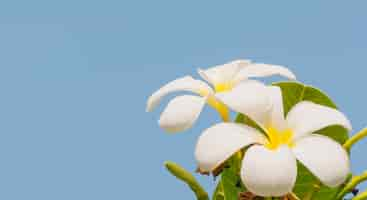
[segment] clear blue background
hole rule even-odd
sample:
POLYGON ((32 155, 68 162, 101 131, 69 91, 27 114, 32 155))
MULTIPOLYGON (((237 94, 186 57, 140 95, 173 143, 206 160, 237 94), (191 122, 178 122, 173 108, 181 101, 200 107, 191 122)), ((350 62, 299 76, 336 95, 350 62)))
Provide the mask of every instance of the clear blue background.
MULTIPOLYGON (((156 125, 160 112, 169 98, 153 113, 145 113, 146 98, 163 84, 180 76, 191 74, 196 75, 196 67, 207 67, 236 59, 245 58, 260 62, 286 65, 298 75, 300 80, 325 90, 351 119, 355 132, 367 125, 366 111, 367 35, 367 22, 366 1, 196 1, 192 0, 180 1, 70 1, 33 1, 0 1, 0 199, 9 200, 66 200, 168 199, 194 199, 189 189, 169 175, 163 168, 163 160, 173 160, 191 170, 195 169, 193 150, 197 137, 203 129, 220 120, 215 112, 207 108, 194 128, 189 131, 175 135, 167 135, 156 125)), ((353 148, 353 171, 358 174, 367 168, 367 140, 353 148)), ((212 190, 214 183, 211 178, 199 177, 207 189, 212 190)))

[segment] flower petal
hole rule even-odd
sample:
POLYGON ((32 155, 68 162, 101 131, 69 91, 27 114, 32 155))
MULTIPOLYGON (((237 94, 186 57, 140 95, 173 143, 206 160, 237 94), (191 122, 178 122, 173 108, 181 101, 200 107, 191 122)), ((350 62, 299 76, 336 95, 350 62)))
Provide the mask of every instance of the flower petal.
POLYGON ((288 127, 287 126, 284 115, 283 101, 282 92, 280 88, 276 86, 270 86, 268 87, 269 93, 269 95, 271 99, 272 105, 271 113, 270 118, 268 124, 276 129, 280 131, 284 130, 288 127))
POLYGON ((350 167, 348 154, 342 146, 328 137, 320 135, 312 135, 302 138, 296 142, 293 151, 297 159, 311 171, 315 176, 319 178, 321 182, 330 187, 335 187, 343 183, 346 179, 350 171, 350 167))
POLYGON ((255 143, 259 143, 263 144, 266 139, 262 134, 255 129, 244 125, 233 123, 219 123, 205 130, 199 138, 196 147, 195 152, 195 156, 199 166, 200 171, 206 172, 210 172, 221 164, 237 151, 246 146, 255 143))
POLYGON ((344 127, 349 130, 353 129, 349 121, 344 114, 339 111, 335 109, 317 104, 307 101, 302 101, 294 106, 287 115, 286 120, 291 129, 294 131, 294 137, 297 138, 301 137, 307 134, 313 133, 313 132, 332 125, 340 125, 344 127))
POLYGON ((199 75, 205 80, 213 85, 215 85, 219 83, 223 83, 231 81, 234 76, 243 68, 249 64, 250 64, 250 60, 237 60, 221 65, 215 66, 205 70, 199 69, 198 70, 199 75))
POLYGON ((282 66, 266 64, 260 64, 253 63, 242 69, 235 77, 235 81, 238 82, 245 80, 252 77, 263 77, 277 75, 283 76, 289 79, 294 80, 296 79, 296 76, 287 68, 282 66))
POLYGON ((154 109, 155 106, 160 102, 161 98, 162 98, 169 93, 179 91, 188 91, 196 93, 201 95, 205 94, 206 95, 213 92, 212 90, 205 82, 198 80, 193 79, 191 76, 186 76, 181 78, 180 78, 170 82, 162 87, 150 96, 147 103, 147 107, 146 109, 148 112, 154 109))
POLYGON ((256 195, 265 197, 276 196, 276 197, 285 195, 290 192, 291 192, 295 184, 297 175, 297 165, 296 160, 293 154, 289 148, 285 146, 281 146, 275 150, 270 150, 262 146, 258 145, 254 145, 248 149, 244 157, 242 164, 241 173, 241 177, 243 182, 248 190, 256 195))
POLYGON ((206 100, 205 98, 196 96, 188 95, 183 95, 173 98, 168 104, 165 109, 162 113, 159 121, 159 125, 168 132, 177 132, 186 130, 192 126, 195 122, 199 116, 205 104, 206 100))
POLYGON ((268 115, 271 108, 271 102, 268 93, 268 89, 265 85, 260 82, 252 80, 249 80, 241 83, 231 90, 227 92, 215 93, 216 98, 233 110, 241 113, 245 114, 260 125, 264 125, 267 120, 268 115))

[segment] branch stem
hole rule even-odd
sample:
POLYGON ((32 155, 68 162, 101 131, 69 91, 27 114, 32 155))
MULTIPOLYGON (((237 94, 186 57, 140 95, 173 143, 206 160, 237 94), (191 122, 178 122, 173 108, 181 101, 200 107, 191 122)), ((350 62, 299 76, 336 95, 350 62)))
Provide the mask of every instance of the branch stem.
MULTIPOLYGON (((340 193, 338 194, 337 199, 341 199, 348 193, 352 192, 352 191, 356 186, 362 182, 367 180, 367 171, 366 171, 360 175, 352 177, 352 178, 346 185, 340 193)), ((367 191, 366 192, 367 194, 367 191)))
POLYGON ((196 180, 194 176, 183 168, 177 164, 169 161, 165 161, 165 166, 170 173, 179 179, 185 182, 191 189, 195 194, 197 198, 197 200, 209 200, 209 197, 207 193, 196 180))
POLYGON ((351 200, 366 200, 367 198, 367 190, 363 192, 358 195, 351 200))
POLYGON ((366 137, 367 137, 367 128, 365 128, 350 138, 344 143, 343 147, 348 151, 350 151, 351 147, 357 142, 366 137))

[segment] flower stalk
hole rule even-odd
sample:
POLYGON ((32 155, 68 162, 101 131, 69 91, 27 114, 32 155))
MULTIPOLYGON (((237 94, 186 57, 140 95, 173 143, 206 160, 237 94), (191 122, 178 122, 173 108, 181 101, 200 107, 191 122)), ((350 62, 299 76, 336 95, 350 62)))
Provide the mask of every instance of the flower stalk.
POLYGON ((197 200, 209 200, 209 197, 207 193, 202 187, 196 180, 194 176, 186 170, 174 162, 166 161, 165 164, 165 166, 170 173, 187 184, 195 194, 197 198, 197 200))
POLYGON ((367 198, 367 190, 363 192, 358 195, 351 200, 366 200, 367 198))
POLYGON ((289 195, 289 199, 292 200, 300 200, 300 198, 295 194, 294 193, 290 193, 289 195))
POLYGON ((339 194, 338 193, 337 199, 341 199, 348 193, 352 192, 355 187, 362 182, 366 180, 367 180, 367 171, 366 171, 360 175, 352 177, 352 178, 343 189, 339 194))
POLYGON ((365 128, 350 138, 345 142, 343 146, 344 146, 344 148, 348 151, 350 151, 351 147, 357 142, 361 140, 366 137, 367 137, 367 128, 365 128))

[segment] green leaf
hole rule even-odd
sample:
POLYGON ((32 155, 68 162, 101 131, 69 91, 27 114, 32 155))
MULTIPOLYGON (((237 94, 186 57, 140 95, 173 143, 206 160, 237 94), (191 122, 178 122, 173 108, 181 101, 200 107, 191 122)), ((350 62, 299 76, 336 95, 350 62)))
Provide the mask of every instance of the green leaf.
POLYGON ((310 192, 313 193, 312 200, 335 200, 336 196, 340 191, 342 187, 331 188, 320 184, 319 180, 303 165, 299 162, 297 164, 298 170, 297 181, 295 187, 293 191, 299 198, 303 199, 307 199, 308 198, 304 198, 309 195, 310 192), (317 186, 317 188, 314 187, 317 186))
POLYGON ((333 139, 338 142, 338 143, 343 144, 347 141, 349 137, 348 130, 343 127, 338 125, 333 125, 335 126, 330 126, 315 132, 313 133, 324 135, 333 139))
POLYGON ((234 155, 228 160, 227 161, 225 165, 226 166, 221 174, 221 178, 213 195, 213 200, 237 200, 238 198, 238 194, 246 190, 241 181, 239 173, 240 171, 242 156, 240 156, 240 153, 237 153, 234 155))
POLYGON ((209 200, 208 194, 206 192, 196 180, 194 176, 189 172, 177 164, 169 161, 165 161, 165 166, 169 172, 177 178, 185 182, 191 189, 195 194, 197 198, 197 200, 209 200))
POLYGON ((335 200, 336 197, 339 192, 340 192, 341 188, 341 187, 334 188, 330 188, 325 186, 322 186, 318 192, 313 196, 313 200, 335 200))
POLYGON ((235 120, 236 123, 240 123, 245 124, 258 130, 266 136, 266 133, 265 132, 257 123, 247 116, 243 114, 239 113, 238 113, 235 120))
POLYGON ((287 114, 289 111, 293 106, 301 101, 311 101, 318 104, 334 108, 338 108, 337 107, 329 97, 323 92, 319 89, 315 88, 311 86, 308 86, 298 82, 276 82, 278 83, 273 83, 273 85, 280 87, 282 91, 284 107, 285 114, 287 114))
POLYGON ((306 196, 308 192, 313 189, 314 184, 318 183, 317 177, 316 179, 300 162, 297 162, 297 170, 298 168, 297 176, 297 180, 293 191, 298 197, 302 199, 306 196))
POLYGON ((235 122, 238 123, 242 123, 254 128, 259 128, 261 129, 256 123, 247 116, 243 114, 239 113, 236 117, 235 122))
POLYGON ((223 187, 223 186, 221 179, 218 183, 218 184, 214 192, 213 197, 212 199, 215 200, 225 200, 225 198, 223 190, 224 190, 223 187))

